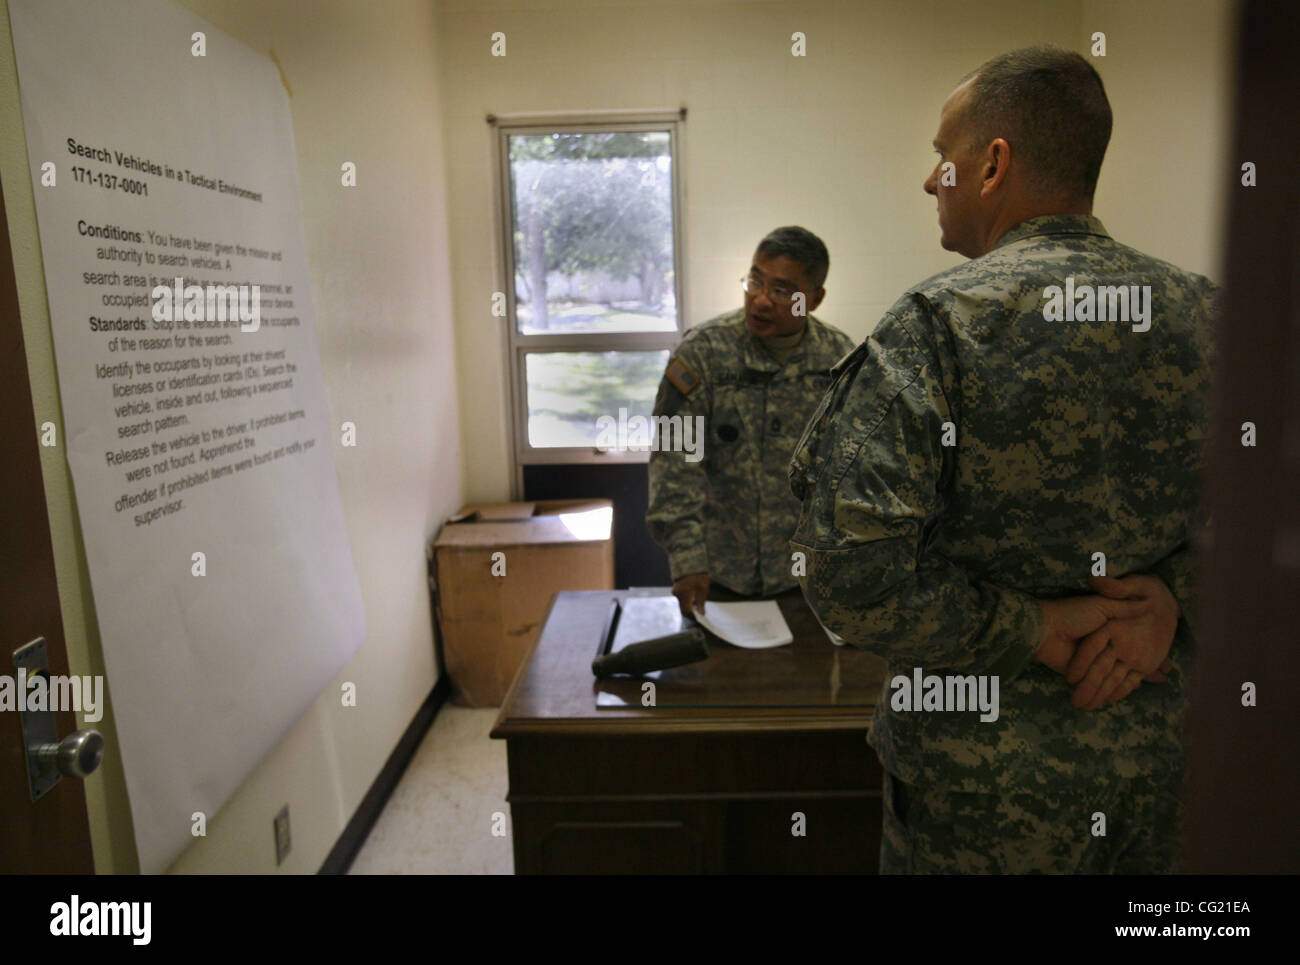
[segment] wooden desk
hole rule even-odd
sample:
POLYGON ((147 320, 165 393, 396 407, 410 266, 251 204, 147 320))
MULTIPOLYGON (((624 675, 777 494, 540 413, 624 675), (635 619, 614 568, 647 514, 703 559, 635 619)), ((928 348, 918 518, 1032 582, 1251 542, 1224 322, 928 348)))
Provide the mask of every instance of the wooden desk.
POLYGON ((516 873, 876 872, 878 866, 881 770, 864 737, 884 673, 884 662, 866 652, 832 645, 796 590, 777 598, 796 641, 788 647, 755 652, 712 643, 708 661, 660 673, 655 708, 638 706, 639 681, 595 681, 590 669, 612 599, 629 595, 626 591, 562 592, 555 596, 539 639, 515 679, 490 736, 507 740, 516 873), (597 710, 596 693, 626 687, 632 707, 597 710), (803 815, 803 835, 796 835, 796 812, 803 815))

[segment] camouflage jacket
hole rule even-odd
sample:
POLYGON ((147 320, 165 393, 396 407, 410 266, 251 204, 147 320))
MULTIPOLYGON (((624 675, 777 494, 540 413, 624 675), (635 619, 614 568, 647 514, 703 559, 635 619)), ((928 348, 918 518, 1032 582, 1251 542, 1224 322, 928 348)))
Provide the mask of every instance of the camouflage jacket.
MULTIPOLYGON (((803 505, 792 547, 807 554, 804 595, 830 630, 886 659, 890 667, 868 738, 886 768, 909 783, 975 793, 1106 785, 1118 774, 1156 773, 1181 766, 1181 733, 1191 649, 1191 534, 1206 430, 1213 286, 1205 279, 1118 244, 1091 215, 1032 218, 1012 228, 988 254, 922 282, 899 298, 869 338, 835 368, 834 383, 805 432, 790 466, 791 484, 803 505), (1097 553, 1104 553, 1107 575, 1154 571, 1171 587, 1184 613, 1169 657, 1176 667, 1165 684, 1145 684, 1124 700, 1087 713, 1069 706, 1073 686, 1033 658, 1043 622, 1037 599, 1088 593, 1097 553), (918 667, 927 675, 998 675, 1000 712, 993 722, 973 712, 893 709, 891 678, 918 667), (1149 285, 1149 324, 1087 320, 1049 320, 1052 285, 1077 296, 1091 285, 1115 318, 1118 286, 1139 286, 1133 310, 1149 285)), ((1087 315, 1100 314, 1095 296, 1087 315)))
POLYGON ((840 331, 809 316, 805 336, 784 364, 777 363, 745 327, 743 309, 713 319, 689 330, 678 347, 659 386, 654 409, 655 416, 703 417, 703 459, 688 461, 682 452, 652 451, 649 463, 650 495, 646 521, 653 537, 667 551, 674 580, 694 572, 708 572, 712 579, 741 594, 766 595, 794 587, 789 542, 800 507, 788 488, 787 467, 800 433, 830 383, 830 368, 852 348, 852 341, 840 331))

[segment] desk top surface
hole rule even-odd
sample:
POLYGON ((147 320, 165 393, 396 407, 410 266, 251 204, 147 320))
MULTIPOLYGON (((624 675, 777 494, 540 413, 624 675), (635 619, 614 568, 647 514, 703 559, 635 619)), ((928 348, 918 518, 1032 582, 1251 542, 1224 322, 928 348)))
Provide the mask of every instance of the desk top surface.
POLYGON ((867 652, 832 644, 797 589, 776 598, 795 640, 791 645, 765 650, 748 650, 709 640, 710 659, 648 676, 655 681, 655 707, 642 706, 642 678, 595 679, 591 670, 613 599, 642 594, 625 591, 561 591, 553 600, 538 640, 517 674, 492 731, 492 737, 503 738, 551 733, 696 733, 724 731, 866 729, 886 672, 883 660, 867 652), (597 708, 598 694, 616 694, 627 706, 597 708))

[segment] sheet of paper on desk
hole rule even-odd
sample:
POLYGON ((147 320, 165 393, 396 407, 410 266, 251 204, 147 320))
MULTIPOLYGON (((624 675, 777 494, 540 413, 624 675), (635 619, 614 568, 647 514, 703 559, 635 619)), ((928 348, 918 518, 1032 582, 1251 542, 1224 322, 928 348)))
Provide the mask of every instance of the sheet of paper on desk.
POLYGON ((696 612, 695 619, 704 627, 721 639, 738 647, 758 649, 782 646, 793 642, 793 636, 775 600, 722 603, 707 601, 703 612, 696 612))

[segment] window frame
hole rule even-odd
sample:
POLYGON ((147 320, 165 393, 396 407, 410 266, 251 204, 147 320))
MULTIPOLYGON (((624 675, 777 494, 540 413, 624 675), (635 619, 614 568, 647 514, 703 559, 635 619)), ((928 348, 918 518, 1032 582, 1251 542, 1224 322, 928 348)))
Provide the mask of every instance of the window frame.
POLYGON ((668 351, 670 358, 684 331, 685 285, 683 163, 683 129, 686 110, 672 111, 632 111, 488 116, 494 129, 497 179, 499 290, 505 294, 506 312, 503 348, 506 357, 510 439, 509 447, 516 492, 521 492, 524 465, 596 465, 648 463, 649 452, 600 450, 593 447, 535 447, 529 442, 526 364, 528 354, 551 352, 668 351), (671 170, 676 328, 660 332, 609 332, 520 334, 516 312, 513 200, 509 154, 509 136, 557 133, 603 133, 608 132, 668 132, 671 170))

